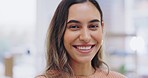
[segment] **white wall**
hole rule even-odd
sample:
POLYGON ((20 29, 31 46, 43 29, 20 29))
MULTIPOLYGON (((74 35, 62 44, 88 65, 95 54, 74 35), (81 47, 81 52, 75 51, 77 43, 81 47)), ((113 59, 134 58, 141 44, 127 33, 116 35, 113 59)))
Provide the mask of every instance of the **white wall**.
POLYGON ((60 0, 37 0, 37 13, 36 28, 36 46, 37 50, 36 57, 36 63, 37 73, 41 73, 44 69, 46 63, 45 62, 45 50, 46 52, 45 47, 46 47, 45 44, 46 44, 45 42, 46 34, 50 21, 57 6, 60 0))

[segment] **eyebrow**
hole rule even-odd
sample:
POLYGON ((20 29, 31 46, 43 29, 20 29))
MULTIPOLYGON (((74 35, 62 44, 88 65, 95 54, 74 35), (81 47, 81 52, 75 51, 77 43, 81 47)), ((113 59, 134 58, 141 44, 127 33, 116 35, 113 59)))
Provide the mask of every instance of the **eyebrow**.
POLYGON ((96 22, 100 22, 100 20, 96 19, 92 19, 94 20, 89 21, 89 23, 96 22))
MULTIPOLYGON (((79 21, 75 20, 71 20, 67 22, 67 24, 72 23, 81 23, 79 21)), ((92 19, 94 20, 89 21, 89 23, 96 22, 100 22, 100 20, 96 19, 92 19)))
POLYGON ((67 24, 72 23, 81 23, 79 21, 75 20, 69 20, 71 21, 67 22, 67 24))

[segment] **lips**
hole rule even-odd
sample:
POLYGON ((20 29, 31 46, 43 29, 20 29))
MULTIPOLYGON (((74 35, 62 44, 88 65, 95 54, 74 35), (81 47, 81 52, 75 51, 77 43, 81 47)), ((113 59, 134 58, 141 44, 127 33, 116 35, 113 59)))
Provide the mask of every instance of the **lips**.
POLYGON ((86 52, 84 53, 89 52, 91 51, 91 50, 95 45, 74 45, 72 46, 80 52, 86 52))

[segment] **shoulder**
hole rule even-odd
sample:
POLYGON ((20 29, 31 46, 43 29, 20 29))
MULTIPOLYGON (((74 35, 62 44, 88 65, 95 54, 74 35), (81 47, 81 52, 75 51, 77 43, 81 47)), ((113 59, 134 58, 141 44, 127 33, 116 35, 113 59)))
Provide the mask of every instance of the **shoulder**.
POLYGON ((128 78, 120 73, 113 71, 109 71, 109 76, 117 78, 128 78))
POLYGON ((36 76, 35 78, 51 78, 56 77, 56 78, 61 75, 60 72, 59 72, 56 70, 49 70, 44 73, 44 74, 36 76))
POLYGON ((114 71, 109 71, 108 73, 108 70, 98 69, 97 71, 97 75, 102 77, 103 78, 127 78, 127 77, 119 73, 114 71))

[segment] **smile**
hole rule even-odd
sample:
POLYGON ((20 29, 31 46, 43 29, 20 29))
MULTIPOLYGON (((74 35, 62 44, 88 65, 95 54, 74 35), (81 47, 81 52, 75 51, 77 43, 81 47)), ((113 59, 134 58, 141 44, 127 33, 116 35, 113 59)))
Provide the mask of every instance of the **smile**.
POLYGON ((78 51, 83 52, 90 52, 91 50, 95 45, 74 45, 72 46, 78 50, 78 51))

